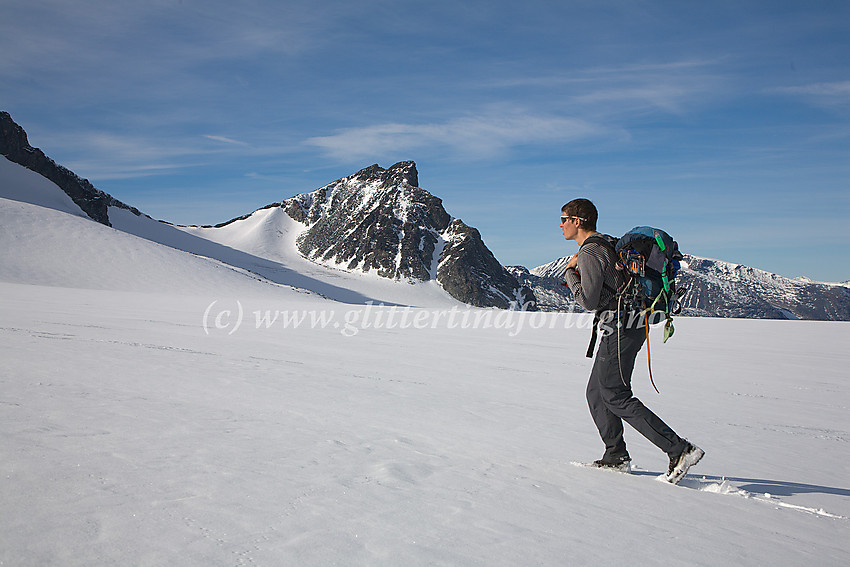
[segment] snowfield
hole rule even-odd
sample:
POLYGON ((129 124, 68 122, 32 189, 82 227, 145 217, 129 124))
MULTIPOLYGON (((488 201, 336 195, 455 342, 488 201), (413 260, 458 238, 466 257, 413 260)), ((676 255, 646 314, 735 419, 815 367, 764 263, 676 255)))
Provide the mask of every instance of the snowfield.
MULTIPOLYGON (((585 406, 584 390, 592 361, 584 357, 589 335, 587 316, 474 309, 452 302, 432 288, 360 277, 359 289, 343 283, 359 276, 319 270, 271 283, 245 265, 233 265, 169 247, 74 216, 72 202, 64 213, 6 192, 0 210, 0 565, 221 565, 466 565, 847 565, 850 561, 850 394, 848 390, 848 323, 678 318, 676 335, 662 346, 659 331, 652 336, 653 373, 660 395, 649 384, 643 350, 633 380, 636 394, 677 431, 706 450, 706 456, 677 487, 655 480, 667 466, 667 457, 628 427, 626 433, 636 473, 627 475, 572 466, 570 462, 596 460, 604 450, 585 406), (327 285, 318 293, 297 288, 309 278, 327 285), (334 290, 357 290, 356 294, 333 299, 334 290)), ((223 231, 217 244, 243 260, 264 256, 253 241, 223 231)), ((262 217, 253 226, 275 251, 271 217, 262 217)), ((278 263, 298 274, 297 259, 280 255, 278 263)))
MULTIPOLYGON (((652 393, 644 368, 635 373, 636 392, 674 427, 707 450, 707 456, 678 487, 654 481, 666 466, 666 457, 630 430, 626 434, 638 473, 631 476, 574 467, 569 462, 597 458, 603 451, 584 404, 586 329, 562 328, 564 315, 536 314, 544 329, 524 328, 513 337, 504 328, 365 328, 350 337, 333 328, 239 327, 203 323, 208 297, 1 284, 0 428, 2 432, 0 558, 5 565, 594 565, 624 560, 641 565, 669 565, 671 553, 688 565, 845 565, 850 558, 846 362, 846 324, 680 318, 676 336, 667 345, 654 344, 654 374, 662 395, 652 393)), ((269 309, 329 309, 318 298, 239 298, 247 313, 269 309)), ((235 313, 234 295, 218 299, 235 313)), ((365 308, 335 305, 338 314, 365 308)))

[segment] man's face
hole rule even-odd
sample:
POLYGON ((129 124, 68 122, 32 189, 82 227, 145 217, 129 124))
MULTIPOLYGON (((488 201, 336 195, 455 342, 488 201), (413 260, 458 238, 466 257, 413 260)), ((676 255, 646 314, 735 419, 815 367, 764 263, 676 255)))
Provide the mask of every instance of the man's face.
POLYGON ((575 240, 577 236, 580 220, 573 216, 568 216, 561 212, 561 222, 560 224, 565 240, 575 240))

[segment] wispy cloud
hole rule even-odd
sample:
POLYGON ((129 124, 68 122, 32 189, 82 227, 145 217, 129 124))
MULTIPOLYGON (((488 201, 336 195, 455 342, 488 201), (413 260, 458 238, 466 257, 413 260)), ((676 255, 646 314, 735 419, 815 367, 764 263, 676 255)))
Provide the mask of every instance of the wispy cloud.
POLYGON ((543 75, 520 75, 496 78, 487 82, 486 86, 496 88, 557 86, 562 85, 594 85, 604 81, 632 82, 643 80, 644 82, 677 76, 683 78, 701 75, 726 62, 727 57, 706 59, 686 59, 670 61, 640 63, 617 65, 603 65, 573 68, 569 71, 543 75))
MULTIPOLYGON (((601 89, 572 97, 572 100, 580 104, 593 105, 603 105, 610 106, 615 103, 627 106, 631 111, 635 106, 659 109, 674 113, 681 113, 689 96, 695 92, 695 88, 674 84, 661 84, 663 85, 623 86, 601 89)), ((620 106, 618 110, 622 112, 623 106, 620 106)))
POLYGON ((728 62, 726 57, 707 59, 686 59, 662 62, 579 68, 549 75, 504 77, 489 83, 490 88, 499 89, 556 90, 564 103, 598 116, 636 112, 659 111, 680 114, 697 102, 722 96, 729 88, 720 70, 721 65, 728 62))
POLYGON ((164 102, 172 106, 202 93, 221 89, 220 74, 238 67, 238 62, 263 60, 269 65, 301 53, 322 42, 324 8, 314 8, 305 3, 235 3, 216 0, 205 2, 131 2, 124 0, 95 0, 79 3, 46 0, 36 3, 18 0, 3 2, 4 15, 0 19, 0 75, 21 81, 27 92, 7 94, 11 102, 26 101, 28 97, 50 98, 50 92, 61 84, 63 97, 74 104, 87 104, 94 93, 125 99, 164 102))
POLYGON ((530 114, 525 112, 503 113, 492 113, 457 118, 438 123, 415 124, 407 123, 387 123, 340 130, 334 134, 309 138, 305 144, 321 148, 328 156, 347 161, 354 161, 393 152, 428 149, 433 150, 446 149, 465 158, 488 158, 496 156, 513 147, 524 145, 557 142, 572 142, 583 139, 621 135, 605 127, 577 118, 530 114))
POLYGON ((838 81, 836 82, 822 82, 799 86, 785 87, 780 87, 772 90, 774 92, 792 95, 797 95, 827 103, 846 103, 850 102, 850 81, 838 81))
POLYGON ((222 136, 212 135, 204 135, 203 137, 211 140, 228 144, 247 147, 249 144, 245 142, 222 136))
POLYGON ((190 138, 172 138, 120 135, 97 131, 51 135, 46 153, 80 175, 94 179, 126 179, 171 173, 179 170, 206 165, 213 161, 213 157, 225 151, 219 143, 214 144, 194 141, 190 138))

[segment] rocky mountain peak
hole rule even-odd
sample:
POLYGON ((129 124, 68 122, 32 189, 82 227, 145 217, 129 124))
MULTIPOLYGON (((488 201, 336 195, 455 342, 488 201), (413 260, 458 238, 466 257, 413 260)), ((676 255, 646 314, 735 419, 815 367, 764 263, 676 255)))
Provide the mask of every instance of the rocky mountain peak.
POLYGON ((399 187, 404 185, 408 185, 412 187, 418 187, 418 172, 414 161, 404 161, 395 164, 387 169, 381 168, 377 163, 361 170, 347 179, 355 179, 362 182, 376 182, 385 187, 399 187))
POLYGON ((511 307, 512 301, 520 305, 534 302, 533 293, 524 289, 498 262, 483 242, 478 231, 453 218, 445 211, 441 200, 418 186, 418 173, 414 161, 404 161, 385 169, 375 164, 310 193, 298 195, 279 204, 291 217, 307 226, 297 241, 299 252, 313 261, 347 270, 373 272, 382 277, 423 281, 436 280, 456 299, 477 306, 511 307))

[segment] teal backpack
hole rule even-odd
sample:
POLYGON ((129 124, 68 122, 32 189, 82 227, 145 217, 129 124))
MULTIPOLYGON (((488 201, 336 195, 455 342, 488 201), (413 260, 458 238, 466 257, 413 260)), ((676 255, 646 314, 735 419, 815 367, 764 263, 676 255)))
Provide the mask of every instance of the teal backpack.
POLYGON ((619 292, 623 308, 639 311, 646 311, 649 316, 662 312, 666 318, 664 343, 673 333, 672 315, 681 312, 680 300, 684 290, 677 290, 675 280, 683 257, 678 248, 678 244, 663 230, 646 226, 640 226, 632 229, 619 239, 614 247, 618 260, 618 268, 622 269, 626 277, 625 285, 619 292))

